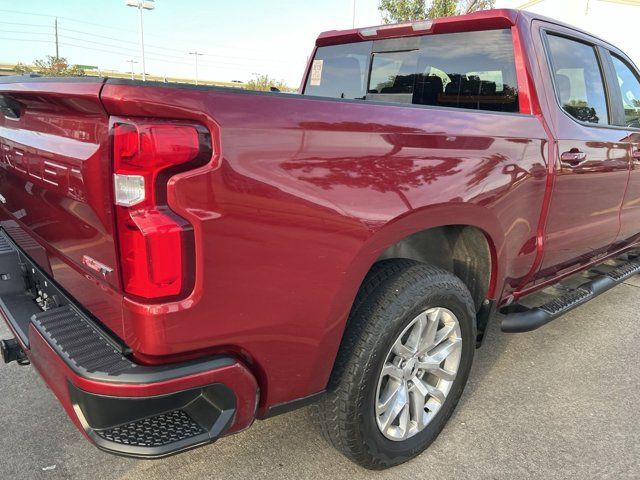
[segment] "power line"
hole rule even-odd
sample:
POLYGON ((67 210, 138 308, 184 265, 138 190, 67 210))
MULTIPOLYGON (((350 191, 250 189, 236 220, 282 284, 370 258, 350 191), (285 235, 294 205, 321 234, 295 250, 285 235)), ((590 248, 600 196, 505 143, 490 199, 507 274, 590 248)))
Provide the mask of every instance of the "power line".
MULTIPOLYGON (((103 35, 93 33, 75 29, 70 29, 63 27, 59 27, 59 31, 76 33, 92 37, 106 39, 130 45, 137 47, 138 43, 134 41, 103 35)), ((145 43, 145 47, 157 50, 162 50, 164 56, 171 58, 182 59, 188 55, 188 51, 164 47, 156 45, 145 43), (181 53, 183 56, 172 55, 165 53, 167 51, 181 53)), ((95 42, 81 38, 69 36, 65 34, 60 37, 108 47, 119 48, 126 48, 118 45, 114 45, 102 42, 95 42)), ((267 63, 289 63, 284 60, 269 58, 243 57, 239 60, 256 61, 267 63)), ((4 31, 0 30, 1 32, 36 35, 55 35, 54 33, 46 32, 29 32, 9 30, 4 31)), ((235 59, 239 57, 228 55, 205 53, 204 56, 216 58, 235 59)), ((0 24, 9 24, 19 26, 19 25, 52 28, 47 25, 26 24, 10 22, 0 22, 0 24)))
MULTIPOLYGON (((121 56, 127 55, 131 58, 140 58, 132 54, 133 46, 137 46, 137 42, 129 40, 71 28, 57 27, 61 31, 75 33, 91 38, 99 38, 121 43, 123 45, 118 45, 111 43, 94 41, 65 34, 60 35, 60 44, 65 47, 69 47, 121 56), (89 44, 97 46, 88 46, 83 44, 89 44)), ((198 61, 199 65, 212 68, 220 68, 220 66, 228 66, 249 72, 256 67, 245 64, 223 61, 216 59, 235 59, 239 61, 256 62, 285 63, 284 60, 264 58, 252 58, 208 53, 202 55, 210 61, 198 61)), ((189 51, 155 45, 148 45, 151 49, 163 51, 162 53, 151 51, 149 57, 156 62, 167 64, 192 65, 192 63, 185 61, 189 51), (178 53, 182 56, 168 54, 167 51, 178 53)), ((17 11, 8 9, 0 9, 1 12, 38 17, 61 19, 83 25, 121 31, 133 35, 132 31, 126 29, 109 26, 68 17, 17 11)), ((0 21, 2 25, 24 26, 39 29, 55 29, 54 25, 34 23, 0 21)), ((5 33, 23 35, 56 36, 51 32, 42 32, 6 30, 0 30, 0 34, 5 33)), ((2 37, 0 40, 35 43, 47 43, 51 44, 54 40, 2 37)), ((265 51, 261 50, 235 46, 230 48, 240 50, 265 51)), ((210 48, 226 48, 224 46, 209 45, 210 48)), ((148 36, 165 39, 166 37, 155 35, 148 36)), ((185 41, 177 41, 186 45, 185 41)))
MULTIPOLYGON (((79 30, 71 29, 60 27, 60 31, 65 31, 87 35, 91 37, 101 38, 134 45, 138 45, 138 43, 133 41, 120 39, 113 37, 91 33, 79 30)), ((145 42, 145 47, 155 49, 162 50, 164 55, 170 57, 172 56, 164 53, 166 51, 170 51, 182 54, 182 57, 173 56, 173 58, 183 58, 188 54, 188 50, 182 50, 160 46, 159 45, 149 44, 145 42)), ((289 63, 283 60, 264 58, 257 58, 241 57, 244 59, 251 61, 275 62, 284 63, 289 63)), ((235 56, 224 55, 218 54, 211 54, 207 53, 202 55, 213 57, 234 59, 238 57, 235 56)))
POLYGON ((22 23, 12 22, 0 21, 0 24, 5 24, 10 25, 21 26, 38 27, 47 28, 51 28, 51 26, 50 25, 42 24, 36 24, 22 23))
MULTIPOLYGON (((132 33, 131 31, 126 29, 95 23, 63 16, 57 16, 57 18, 62 19, 73 22, 80 23, 97 27, 113 30, 124 31, 122 32, 132 33)), ((10 13, 22 15, 43 17, 50 18, 56 18, 56 15, 42 14, 35 13, 31 12, 24 12, 13 10, 4 9, 0 9, 0 12, 10 13)))
POLYGON ((93 44, 113 48, 125 50, 127 53, 134 48, 133 47, 129 47, 110 44, 102 42, 96 42, 77 37, 67 36, 66 34, 60 35, 60 39, 66 39, 74 41, 78 41, 86 43, 93 44))
MULTIPOLYGON (((88 47, 71 43, 67 43, 65 40, 65 42, 61 42, 61 45, 66 46, 79 48, 87 50, 96 51, 107 53, 109 53, 120 56, 125 55, 125 52, 120 52, 109 50, 101 49, 93 47, 88 47)), ((128 51, 127 54, 129 53, 128 51)))
POLYGON ((4 29, 0 30, 0 33, 8 33, 19 34, 26 35, 24 34, 33 35, 46 35, 50 36, 54 35, 54 33, 46 32, 29 32, 10 30, 2 30, 4 29))
MULTIPOLYGON (((66 41, 60 43, 61 45, 67 47, 73 47, 91 51, 96 51, 121 56, 128 52, 122 52, 91 47, 70 43, 66 41)), ((200 65, 216 68, 222 65, 228 66, 241 67, 249 69, 253 67, 242 64, 222 62, 218 62, 212 63, 208 62, 200 63, 200 65)), ((173 60, 169 61, 162 57, 153 54, 151 55, 147 55, 150 59, 161 62, 170 64, 193 65, 186 61, 175 61, 173 60)), ((133 55, 134 58, 139 58, 139 55, 133 55)))
MULTIPOLYGON (((99 51, 104 53, 108 53, 116 55, 132 55, 133 50, 127 50, 123 47, 112 45, 104 45, 106 46, 119 49, 119 51, 104 49, 71 43, 67 42, 67 40, 76 40, 84 42, 88 41, 72 37, 61 36, 60 38, 62 46, 69 46, 91 51, 99 51)), ((167 55, 162 55, 152 52, 146 55, 151 59, 168 63, 173 63, 185 65, 191 65, 191 63, 187 62, 186 57, 170 56, 179 60, 167 60, 167 55)), ((247 67, 249 66, 247 65, 239 63, 212 61, 214 62, 200 62, 200 65, 212 67, 226 66, 247 67)), ((134 58, 139 58, 139 55, 133 54, 134 58)), ((87 42, 89 43, 96 43, 98 42, 87 42)))
MULTIPOLYGON (((98 51, 115 55, 122 56, 124 53, 103 49, 99 49, 92 47, 88 47, 71 43, 61 42, 60 45, 66 47, 73 47, 91 51, 98 51)), ((0 37, 0 40, 4 40, 24 42, 35 43, 45 43, 49 44, 52 42, 46 40, 26 39, 14 38, 0 37)), ((150 56, 151 59, 157 62, 171 64, 192 65, 191 63, 184 61, 168 61, 160 57, 150 56)), ((224 64, 239 67, 247 71, 251 70, 250 66, 239 64, 224 64)), ((200 65, 216 68, 223 64, 200 63, 200 65)), ((137 55, 133 58, 139 58, 137 55)))
POLYGON ((16 38, 12 38, 0 37, 0 40, 18 41, 25 42, 47 43, 51 44, 51 40, 44 40, 28 39, 16 38))
MULTIPOLYGON (((131 35, 135 35, 135 33, 130 30, 112 26, 95 23, 69 17, 35 13, 31 12, 24 12, 6 9, 0 9, 0 12, 12 13, 22 15, 33 16, 62 19, 73 22, 102 28, 111 30, 115 30, 125 32, 131 35)), ((208 45, 209 47, 232 48, 239 50, 246 50, 260 52, 265 52, 267 50, 235 46, 231 47, 227 45, 208 45)), ((153 34, 148 34, 147 36, 164 39, 167 37, 153 34)), ((174 40, 174 42, 182 43, 187 45, 186 41, 174 40)), ((164 49, 164 47, 158 47, 164 49)))

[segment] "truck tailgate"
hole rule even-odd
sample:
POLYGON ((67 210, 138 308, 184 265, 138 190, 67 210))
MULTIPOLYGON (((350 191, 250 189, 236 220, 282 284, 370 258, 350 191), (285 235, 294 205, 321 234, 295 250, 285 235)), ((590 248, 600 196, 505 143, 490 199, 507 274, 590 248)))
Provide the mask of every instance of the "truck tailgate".
POLYGON ((60 81, 30 79, 23 83, 0 83, 0 159, 0 202, 1 226, 27 251, 43 270, 48 272, 64 287, 69 268, 83 276, 119 289, 112 203, 110 148, 108 117, 101 104, 99 96, 103 83, 103 79, 67 79, 60 81), (39 244, 41 252, 27 248, 24 238, 30 240, 32 245, 39 244), (64 268, 57 269, 50 261, 55 258, 64 268))

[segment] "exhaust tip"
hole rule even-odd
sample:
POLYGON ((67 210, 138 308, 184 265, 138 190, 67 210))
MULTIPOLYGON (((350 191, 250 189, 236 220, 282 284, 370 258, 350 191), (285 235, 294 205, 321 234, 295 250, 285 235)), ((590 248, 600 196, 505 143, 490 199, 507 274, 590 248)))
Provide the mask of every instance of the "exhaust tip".
POLYGON ((0 340, 0 352, 3 360, 6 365, 14 361, 21 365, 29 365, 30 363, 26 354, 22 348, 17 340, 13 338, 14 339, 0 340))

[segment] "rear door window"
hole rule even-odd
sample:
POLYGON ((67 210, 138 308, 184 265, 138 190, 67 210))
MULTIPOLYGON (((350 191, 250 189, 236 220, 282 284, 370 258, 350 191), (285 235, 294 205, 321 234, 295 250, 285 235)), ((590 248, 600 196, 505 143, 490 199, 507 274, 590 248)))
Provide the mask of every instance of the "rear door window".
POLYGON ((564 37, 548 34, 547 37, 555 92, 561 106, 569 115, 582 122, 598 124, 608 124, 607 103, 603 78, 595 48, 591 45, 564 37))
POLYGON ((624 110, 626 126, 634 128, 640 128, 640 81, 635 69, 626 62, 614 54, 611 55, 622 97, 623 106, 624 110))

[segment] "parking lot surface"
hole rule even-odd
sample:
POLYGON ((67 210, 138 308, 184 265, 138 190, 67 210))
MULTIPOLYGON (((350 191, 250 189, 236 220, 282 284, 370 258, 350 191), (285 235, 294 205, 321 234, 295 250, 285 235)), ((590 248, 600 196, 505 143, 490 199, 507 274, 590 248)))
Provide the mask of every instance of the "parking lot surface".
MULTIPOLYGON (((559 478, 640 479, 640 277, 635 278, 535 332, 515 335, 502 334, 494 321, 482 348, 478 350, 469 383, 454 416, 432 447, 413 461, 388 471, 370 472, 352 464, 323 441, 311 423, 306 409, 254 424, 251 429, 202 448, 162 460, 142 461, 111 456, 94 448, 80 435, 32 367, 0 366, 0 479, 183 479, 334 479, 374 479, 559 478)), ((8 338, 8 331, 2 323, 0 337, 8 338)))

